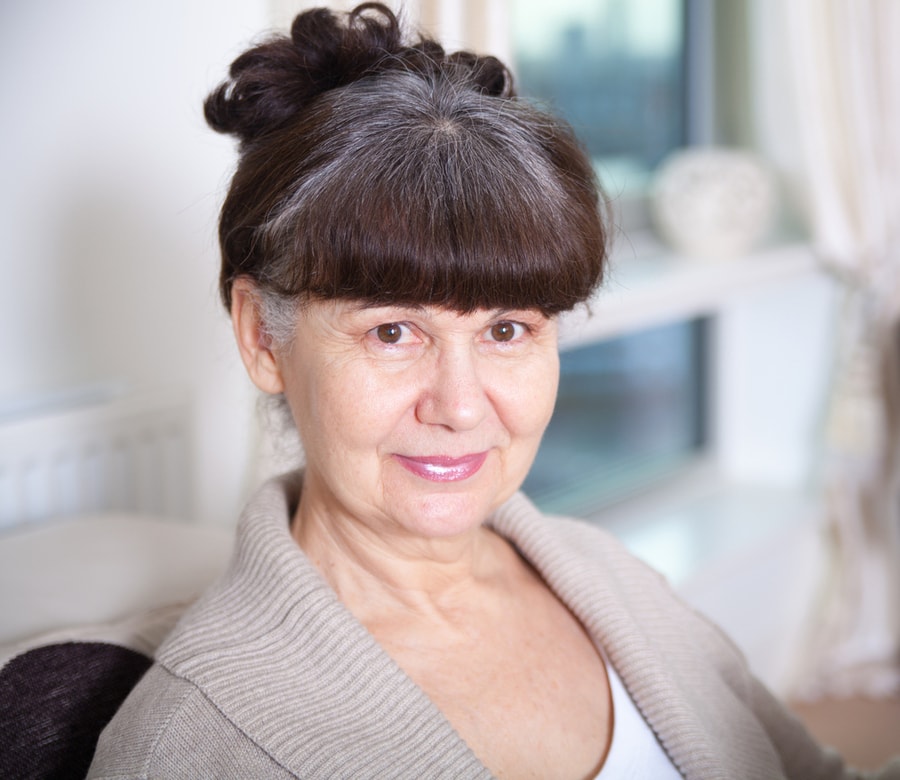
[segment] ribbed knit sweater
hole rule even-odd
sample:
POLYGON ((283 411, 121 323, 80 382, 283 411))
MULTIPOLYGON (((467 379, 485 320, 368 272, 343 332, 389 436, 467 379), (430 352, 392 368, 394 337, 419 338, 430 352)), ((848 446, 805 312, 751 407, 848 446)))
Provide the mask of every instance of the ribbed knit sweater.
MULTIPOLYGON (((266 484, 248 505, 239 526, 235 553, 226 575, 192 607, 158 651, 156 662, 102 734, 89 778, 490 778, 488 771, 422 690, 403 672, 340 601, 290 535, 289 521, 299 495, 301 476, 297 473, 266 484)), ((603 530, 583 522, 543 516, 523 495, 516 495, 489 518, 489 525, 514 545, 605 652, 672 762, 685 777, 699 780, 852 778, 835 755, 819 749, 800 724, 751 675, 740 653, 719 630, 680 601, 658 574, 637 560, 603 530)))

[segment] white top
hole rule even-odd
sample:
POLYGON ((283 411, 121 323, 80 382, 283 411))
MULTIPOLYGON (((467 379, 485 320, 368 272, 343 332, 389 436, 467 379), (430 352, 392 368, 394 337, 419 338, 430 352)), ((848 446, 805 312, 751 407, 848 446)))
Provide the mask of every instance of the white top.
POLYGON ((614 725, 611 745, 605 761, 595 780, 617 780, 621 778, 651 778, 655 780, 680 780, 681 776, 659 743, 655 735, 638 710, 611 663, 607 661, 606 665, 612 697, 614 725))

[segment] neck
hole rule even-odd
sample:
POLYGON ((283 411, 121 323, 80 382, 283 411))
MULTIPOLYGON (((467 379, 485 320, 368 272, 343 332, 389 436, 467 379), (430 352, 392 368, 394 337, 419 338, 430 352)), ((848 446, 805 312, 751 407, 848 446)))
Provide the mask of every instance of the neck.
POLYGON ((482 525, 458 536, 426 539, 374 530, 358 520, 342 516, 325 508, 304 504, 303 496, 294 519, 291 534, 344 603, 362 619, 364 613, 399 608, 421 614, 445 613, 459 607, 479 586, 497 580, 504 556, 514 553, 504 540, 482 525))

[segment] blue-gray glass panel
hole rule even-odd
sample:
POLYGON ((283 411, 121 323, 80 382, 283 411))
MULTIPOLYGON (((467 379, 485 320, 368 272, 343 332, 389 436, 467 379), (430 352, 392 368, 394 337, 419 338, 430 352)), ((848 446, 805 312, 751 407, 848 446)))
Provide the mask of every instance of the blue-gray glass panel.
POLYGON ((705 326, 701 320, 650 329, 598 344, 564 352, 561 356, 560 390, 555 410, 533 467, 523 488, 545 511, 587 516, 626 494, 642 489, 695 457, 705 443, 703 346, 705 326))
POLYGON ((543 0, 514 0, 512 7, 516 78, 520 93, 545 103, 568 119, 591 154, 607 189, 613 194, 643 191, 653 168, 671 151, 686 144, 686 113, 685 0, 557 0, 551 4, 543 0))

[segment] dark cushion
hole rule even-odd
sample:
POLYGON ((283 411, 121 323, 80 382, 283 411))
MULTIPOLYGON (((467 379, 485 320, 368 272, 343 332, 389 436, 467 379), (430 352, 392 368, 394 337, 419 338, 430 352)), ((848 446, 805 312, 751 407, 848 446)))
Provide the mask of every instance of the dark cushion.
POLYGON ((0 671, 0 778, 85 778, 100 734, 129 692, 153 662, 150 657, 129 648, 104 642, 70 641, 35 647, 11 659, 0 671))

